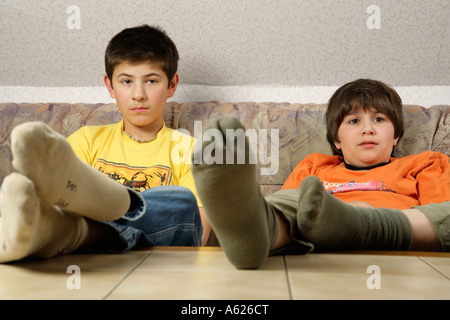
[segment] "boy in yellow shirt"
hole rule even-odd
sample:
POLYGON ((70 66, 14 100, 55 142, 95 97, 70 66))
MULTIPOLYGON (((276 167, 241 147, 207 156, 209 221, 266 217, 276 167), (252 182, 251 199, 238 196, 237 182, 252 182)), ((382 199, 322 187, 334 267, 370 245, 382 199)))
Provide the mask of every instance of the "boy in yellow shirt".
POLYGON ((119 123, 101 126, 85 126, 70 136, 67 140, 43 123, 26 123, 14 128, 11 138, 13 165, 16 171, 4 179, 0 196, 0 262, 7 262, 30 256, 48 258, 81 250, 92 252, 122 252, 139 245, 172 246, 199 246, 205 243, 209 234, 209 226, 197 197, 196 190, 190 168, 190 159, 194 141, 191 137, 166 127, 164 121, 164 109, 167 99, 173 96, 180 80, 177 72, 178 54, 175 44, 161 29, 144 25, 138 27, 126 29, 112 38, 105 52, 106 73, 104 81, 111 97, 115 99, 123 118, 119 123))

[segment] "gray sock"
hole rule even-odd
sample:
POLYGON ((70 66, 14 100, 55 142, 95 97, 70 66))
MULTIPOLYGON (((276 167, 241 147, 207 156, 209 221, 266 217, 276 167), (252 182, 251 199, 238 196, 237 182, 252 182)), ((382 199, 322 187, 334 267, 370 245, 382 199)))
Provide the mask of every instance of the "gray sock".
POLYGON ((408 219, 400 210, 384 208, 371 208, 355 207, 343 202, 326 191, 318 177, 310 176, 301 181, 298 211, 298 226, 303 235, 314 244, 317 250, 408 250, 411 242, 411 229, 408 219))
POLYGON ((207 164, 204 158, 201 164, 193 164, 191 168, 195 181, 197 190, 204 207, 207 216, 223 250, 232 264, 239 269, 252 269, 260 267, 268 257, 269 251, 277 236, 278 227, 273 210, 265 201, 256 178, 256 164, 249 164, 249 145, 246 138, 243 146, 238 142, 245 133, 244 128, 237 119, 230 117, 223 117, 211 123, 205 130, 219 130, 224 140, 204 141, 201 148, 196 148, 193 159, 199 159, 207 151, 215 150, 215 155, 223 153, 223 164, 217 163, 207 164), (235 164, 230 164, 227 160, 227 148, 230 153, 230 145, 226 146, 226 129, 242 130, 242 136, 234 138, 234 148, 235 164), (237 148, 241 151, 245 147, 245 164, 239 164, 236 159, 237 148))

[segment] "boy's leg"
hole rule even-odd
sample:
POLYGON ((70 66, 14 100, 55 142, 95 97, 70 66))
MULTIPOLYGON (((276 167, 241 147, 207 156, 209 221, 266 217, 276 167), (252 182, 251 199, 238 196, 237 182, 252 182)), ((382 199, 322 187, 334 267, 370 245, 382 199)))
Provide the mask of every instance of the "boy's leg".
POLYGON ((319 250, 355 250, 359 249, 374 250, 409 250, 412 238, 410 223, 403 212, 396 209, 355 207, 343 202, 326 191, 318 177, 308 176, 300 184, 300 193, 298 209, 298 226, 303 235, 319 250))
POLYGON ((245 139, 245 145, 239 145, 239 136, 234 137, 234 146, 226 145, 226 129, 242 130, 241 135, 245 135, 244 128, 237 119, 230 117, 224 117, 210 123, 205 130, 218 130, 222 135, 223 139, 210 142, 203 141, 201 148, 196 147, 194 151, 193 162, 191 169, 193 173, 198 193, 202 202, 207 216, 224 252, 232 264, 240 269, 249 269, 258 268, 267 258, 271 247, 277 238, 278 226, 273 209, 265 200, 260 191, 256 176, 256 164, 249 164, 250 151, 247 139, 245 139), (213 151, 217 154, 223 153, 223 163, 206 164, 204 157, 204 150, 213 151), (234 159, 236 163, 236 153, 245 151, 245 164, 228 164, 231 155, 226 154, 230 151, 233 146, 234 159), (194 162, 199 159, 203 159, 201 165, 194 162))
POLYGON ((111 252, 118 253, 126 251, 137 246, 200 246, 202 237, 202 224, 196 199, 192 192, 187 188, 179 186, 162 186, 146 190, 137 195, 143 206, 136 206, 135 210, 129 212, 120 219, 115 221, 107 222, 97 222, 97 224, 102 224, 116 234, 113 237, 109 236, 110 241, 104 241, 101 243, 94 238, 83 250, 99 252, 111 252))
POLYGON ((298 228, 297 221, 297 213, 299 194, 299 189, 284 189, 276 192, 265 197, 265 199, 275 210, 279 227, 277 240, 273 245, 270 253, 271 255, 284 254, 301 254, 311 252, 314 247, 301 233, 298 228))
POLYGON ((427 205, 417 206, 410 209, 404 210, 404 212, 410 221, 413 231, 413 239, 411 247, 411 250, 441 251, 450 252, 450 201, 436 204, 432 203, 427 205))
POLYGON ((14 128, 11 135, 11 146, 14 168, 29 178, 34 182, 39 198, 51 205, 55 205, 67 211, 73 212, 98 221, 111 221, 119 218, 126 213, 130 205, 130 197, 126 188, 122 185, 106 176, 82 161, 76 156, 71 147, 64 137, 53 130, 47 125, 41 122, 28 122, 14 128))
POLYGON ((77 249, 87 237, 88 228, 84 218, 67 215, 57 208, 40 201, 36 193, 33 182, 26 177, 18 173, 12 173, 4 179, 0 195, 0 263, 8 262, 21 259, 30 256, 35 256, 45 258, 53 257, 59 254, 69 253, 77 249))

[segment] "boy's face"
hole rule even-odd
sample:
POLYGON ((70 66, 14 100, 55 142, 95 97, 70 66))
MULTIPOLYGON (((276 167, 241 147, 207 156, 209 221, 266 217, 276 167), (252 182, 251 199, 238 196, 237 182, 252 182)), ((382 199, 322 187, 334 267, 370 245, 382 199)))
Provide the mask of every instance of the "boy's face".
POLYGON ((357 108, 347 115, 343 120, 338 130, 338 137, 341 142, 335 142, 335 146, 342 151, 346 163, 359 167, 367 167, 383 163, 388 161, 392 152, 393 148, 398 142, 398 138, 394 138, 394 126, 388 117, 382 113, 378 113, 376 109, 372 108, 368 110, 361 108, 357 108))
POLYGON ((143 128, 151 130, 159 130, 164 122, 164 110, 167 99, 173 96, 178 84, 178 74, 169 82, 167 76, 158 65, 150 62, 145 62, 136 64, 127 62, 122 62, 115 67, 111 80, 105 75, 105 83, 112 98, 116 99, 118 107, 123 116, 125 129, 129 132, 138 129, 143 128))

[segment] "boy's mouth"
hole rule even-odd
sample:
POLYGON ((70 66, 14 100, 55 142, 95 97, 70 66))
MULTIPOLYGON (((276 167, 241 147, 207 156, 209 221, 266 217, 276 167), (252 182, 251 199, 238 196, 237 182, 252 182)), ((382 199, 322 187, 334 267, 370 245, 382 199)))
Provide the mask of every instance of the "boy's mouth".
POLYGON ((149 109, 141 106, 137 107, 131 108, 131 111, 136 112, 142 112, 147 110, 149 109))
POLYGON ((377 143, 373 141, 364 141, 360 143, 359 146, 367 149, 373 148, 377 146, 377 143))

